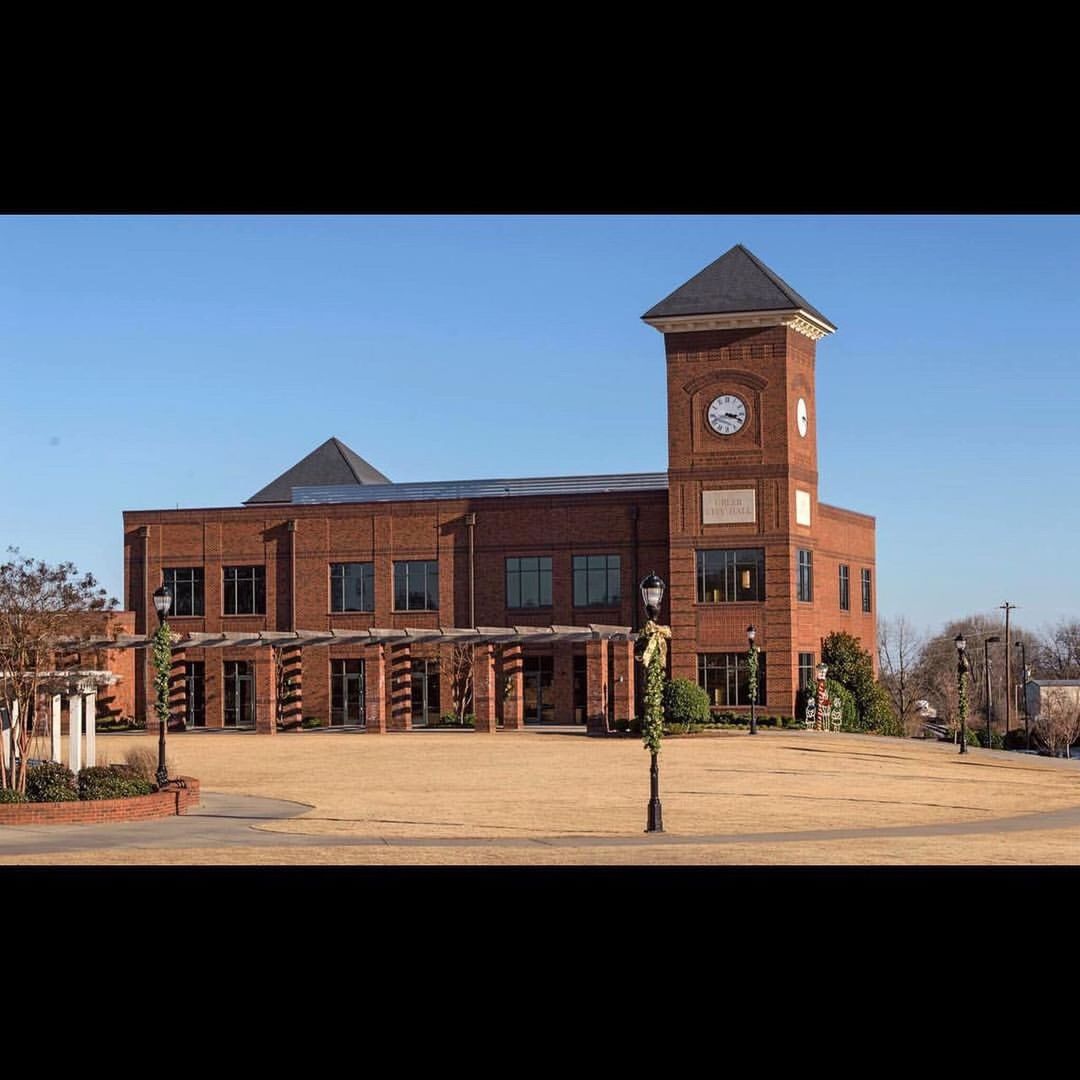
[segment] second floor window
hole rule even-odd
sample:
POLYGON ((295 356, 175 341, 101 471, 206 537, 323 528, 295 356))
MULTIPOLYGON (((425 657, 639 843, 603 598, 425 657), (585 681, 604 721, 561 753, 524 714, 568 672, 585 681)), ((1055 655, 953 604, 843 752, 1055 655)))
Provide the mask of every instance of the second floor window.
POLYGON ((330 565, 331 599, 331 611, 338 612, 356 611, 369 612, 374 610, 374 563, 346 563, 330 565))
POLYGON ((618 606, 621 601, 620 569, 621 564, 619 555, 590 555, 573 557, 574 607, 594 606, 618 606))
POLYGON ((799 601, 812 602, 813 595, 812 551, 801 549, 798 552, 798 575, 797 596, 799 601))
POLYGON ((227 615, 265 614, 265 567, 256 566, 224 567, 224 578, 223 613, 227 615))
POLYGON ((742 601, 761 601, 765 599, 764 582, 764 549, 697 550, 697 602, 702 603, 718 603, 742 601))
POLYGON ((845 611, 850 610, 849 583, 849 567, 846 565, 839 565, 839 605, 841 610, 845 611))
POLYGON ((438 561, 410 561, 394 563, 394 606, 396 611, 411 611, 438 610, 439 602, 438 561))
POLYGON ((861 572, 862 600, 862 608, 863 612, 867 613, 871 612, 871 570, 864 568, 861 572))
POLYGON ((552 561, 550 557, 508 557, 505 562, 506 578, 506 607, 511 608, 525 608, 548 607, 552 606, 552 561))
POLYGON ((173 596, 169 616, 204 616, 204 571, 202 567, 192 568, 167 568, 163 570, 164 583, 173 596))

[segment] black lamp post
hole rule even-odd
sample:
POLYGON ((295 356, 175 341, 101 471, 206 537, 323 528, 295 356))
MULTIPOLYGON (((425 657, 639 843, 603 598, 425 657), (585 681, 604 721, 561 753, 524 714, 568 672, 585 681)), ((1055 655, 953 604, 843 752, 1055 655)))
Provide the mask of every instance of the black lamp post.
MULTIPOLYGON (((158 787, 162 788, 168 781, 168 777, 166 765, 166 716, 162 715, 159 720, 159 758, 156 776, 158 787)), ((172 599, 171 591, 164 584, 153 593, 153 602, 159 618, 159 628, 166 626, 166 617, 171 607, 172 599)))
POLYGON ((991 675, 988 649, 989 643, 997 643, 1001 640, 999 636, 995 635, 984 638, 984 656, 985 678, 987 712, 986 725, 987 749, 992 748, 991 729, 992 718, 993 712, 992 701, 991 675))
POLYGON ((750 734, 755 736, 757 732, 756 723, 756 708, 757 686, 756 672, 753 668, 755 657, 755 646, 756 630, 752 623, 747 627, 748 649, 748 665, 753 671, 752 684, 750 688, 750 734))
MULTIPOLYGON (((658 751, 652 748, 650 771, 650 800, 648 806, 647 827, 645 832, 663 832, 662 811, 659 795, 658 751)), ((654 571, 640 582, 641 597, 649 620, 653 622, 657 619, 665 589, 665 584, 654 571)), ((651 685, 650 670, 653 663, 659 664, 659 658, 654 656, 646 670, 646 710, 654 710, 658 703, 649 699, 654 696, 650 691, 656 689, 651 685)), ((646 724, 662 724, 662 716, 646 715, 646 724)))
POLYGON ((1021 651, 1022 695, 1025 724, 1026 744, 1026 748, 1030 751, 1030 727, 1026 688, 1029 680, 1030 674, 1029 670, 1026 664, 1026 650, 1023 640, 1014 643, 1021 651))

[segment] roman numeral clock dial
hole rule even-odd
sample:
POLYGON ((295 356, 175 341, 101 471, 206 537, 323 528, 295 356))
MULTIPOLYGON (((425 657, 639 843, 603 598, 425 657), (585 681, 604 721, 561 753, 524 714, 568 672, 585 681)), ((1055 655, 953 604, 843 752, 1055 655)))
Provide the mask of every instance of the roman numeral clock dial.
POLYGON ((713 400, 708 409, 707 418, 712 429, 721 435, 732 435, 739 431, 745 424, 747 415, 746 406, 743 400, 734 394, 725 394, 717 397, 713 400))

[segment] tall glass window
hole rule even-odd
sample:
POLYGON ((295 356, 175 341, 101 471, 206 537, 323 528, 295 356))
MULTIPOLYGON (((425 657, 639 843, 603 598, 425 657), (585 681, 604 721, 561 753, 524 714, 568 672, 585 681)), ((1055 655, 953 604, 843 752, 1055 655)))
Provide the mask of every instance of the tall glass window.
POLYGON ((265 567, 256 566, 224 567, 224 578, 223 611, 225 615, 265 614, 265 567))
POLYGON ((573 556, 574 607, 594 606, 618 606, 621 601, 621 561, 618 555, 573 556))
POLYGON ((508 557, 505 561, 506 585, 506 607, 511 608, 525 608, 548 607, 552 606, 552 561, 550 557, 508 557))
POLYGON ((871 584, 871 569, 863 569, 861 573, 862 597, 862 608, 863 612, 867 613, 871 612, 871 597, 872 593, 871 584))
POLYGON ((815 660, 815 653, 798 653, 798 689, 803 690, 816 685, 815 660))
POLYGON ((798 553, 798 601, 812 602, 813 596, 812 551, 800 549, 798 553))
POLYGON ((173 595, 169 616, 204 616, 204 569, 200 566, 186 568, 167 568, 163 570, 164 584, 173 595))
POLYGON ((367 612, 374 611, 374 564, 370 563, 342 563, 330 565, 331 610, 337 612, 356 611, 367 612))
MULTIPOLYGON (((698 682, 706 691, 713 707, 741 706, 750 704, 748 661, 747 652, 698 654, 698 682)), ((757 704, 763 704, 767 701, 765 652, 758 651, 758 673, 757 704)))
POLYGON ((850 609, 849 585, 849 567, 846 565, 839 565, 839 605, 841 610, 846 611, 850 609))
POLYGON ((438 561, 407 561, 394 563, 394 607, 398 611, 421 610, 438 610, 439 604, 438 571, 438 561))
POLYGON ((761 601, 765 599, 764 573, 764 549, 717 549, 697 551, 697 599, 699 603, 717 603, 747 601, 761 601))

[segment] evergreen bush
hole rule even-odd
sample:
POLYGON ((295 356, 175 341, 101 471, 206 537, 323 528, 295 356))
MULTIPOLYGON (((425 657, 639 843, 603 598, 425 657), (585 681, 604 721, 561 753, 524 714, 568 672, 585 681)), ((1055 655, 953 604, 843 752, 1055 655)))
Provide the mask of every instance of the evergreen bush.
POLYGON ((709 699, 705 690, 690 679, 674 679, 667 683, 663 692, 663 702, 665 717, 669 722, 674 724, 705 723, 711 719, 709 699))

